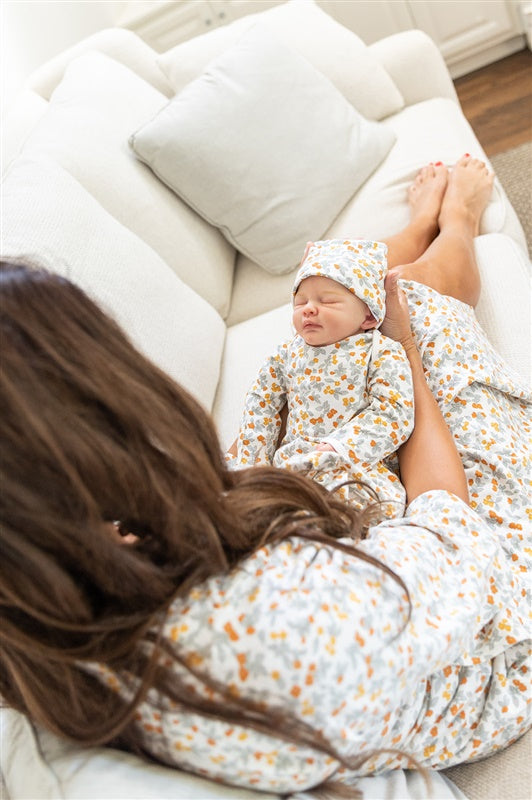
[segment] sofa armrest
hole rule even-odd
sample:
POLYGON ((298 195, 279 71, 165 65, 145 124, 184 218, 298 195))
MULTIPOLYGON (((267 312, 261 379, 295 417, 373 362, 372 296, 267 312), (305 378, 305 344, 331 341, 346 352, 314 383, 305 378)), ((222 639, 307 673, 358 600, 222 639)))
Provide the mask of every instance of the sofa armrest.
POLYGON ((434 41, 421 30, 410 30, 389 36, 370 45, 369 49, 385 68, 403 96, 407 106, 435 97, 444 97, 459 102, 452 80, 444 60, 434 41))
POLYGON ((158 54, 132 31, 119 28, 111 28, 97 32, 59 54, 32 73, 27 83, 27 87, 48 100, 56 87, 61 81, 66 68, 71 60, 89 51, 99 51, 120 62, 168 97, 173 96, 174 92, 156 61, 158 54))

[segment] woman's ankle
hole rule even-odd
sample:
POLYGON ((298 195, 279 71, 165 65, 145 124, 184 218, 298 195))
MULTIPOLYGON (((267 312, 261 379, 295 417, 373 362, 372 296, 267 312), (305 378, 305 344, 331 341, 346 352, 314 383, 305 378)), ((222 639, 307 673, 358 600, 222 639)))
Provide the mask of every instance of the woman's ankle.
POLYGON ((454 202, 451 204, 443 204, 438 220, 441 233, 452 232, 463 237, 469 237, 472 239, 479 234, 480 224, 480 215, 473 212, 466 205, 459 202, 454 202))

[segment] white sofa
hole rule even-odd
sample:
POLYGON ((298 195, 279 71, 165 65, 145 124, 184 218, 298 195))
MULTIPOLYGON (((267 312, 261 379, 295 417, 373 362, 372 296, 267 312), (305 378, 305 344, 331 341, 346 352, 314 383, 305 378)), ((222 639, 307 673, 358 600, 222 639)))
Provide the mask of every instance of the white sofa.
MULTIPOLYGON (((234 247, 235 236, 214 226, 167 186, 132 151, 128 138, 157 116, 173 96, 198 77, 213 60, 236 46, 251 29, 260 25, 310 62, 360 112, 393 132, 394 144, 371 174, 322 229, 312 229, 309 239, 356 236, 380 239, 398 231, 409 217, 405 191, 422 165, 433 160, 451 164, 465 152, 486 158, 462 112, 445 65, 434 43, 419 30, 397 34, 368 47, 307 0, 295 0, 261 14, 250 16, 158 55, 132 33, 117 28, 94 35, 35 72, 3 125, 2 250, 4 257, 26 258, 72 277, 123 324, 139 347, 186 387, 213 413, 224 446, 236 435, 244 393, 263 356, 289 327, 288 297, 293 275, 290 263, 269 272, 234 247)), ((6 798, 21 798, 252 798, 256 793, 226 788, 110 750, 77 748, 33 727, 15 711, 1 710, 2 770, 6 798)), ((529 378, 530 352, 529 261, 523 230, 498 181, 475 245, 485 286, 476 312, 495 346, 517 371, 529 378)), ((484 763, 455 768, 449 773, 470 799, 528 796, 525 763, 530 737, 484 763)), ((427 788, 416 774, 406 772, 362 782, 365 797, 425 798, 427 788)), ((457 787, 437 773, 433 787, 433 797, 464 797, 457 787)), ((328 142, 314 155, 323 165, 333 156, 328 142)), ((284 224, 305 226, 292 205, 284 224)), ((209 131, 215 151, 221 132, 214 127, 209 131)), ((276 156, 287 156, 275 139, 276 156)))

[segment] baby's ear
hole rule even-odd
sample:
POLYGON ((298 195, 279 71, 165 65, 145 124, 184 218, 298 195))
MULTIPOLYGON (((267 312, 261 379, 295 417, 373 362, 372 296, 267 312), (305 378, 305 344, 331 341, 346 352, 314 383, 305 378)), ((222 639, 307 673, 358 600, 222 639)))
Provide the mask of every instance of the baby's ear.
POLYGON ((367 315, 361 325, 361 330, 369 330, 375 328, 377 325, 377 321, 373 315, 368 311, 367 315))

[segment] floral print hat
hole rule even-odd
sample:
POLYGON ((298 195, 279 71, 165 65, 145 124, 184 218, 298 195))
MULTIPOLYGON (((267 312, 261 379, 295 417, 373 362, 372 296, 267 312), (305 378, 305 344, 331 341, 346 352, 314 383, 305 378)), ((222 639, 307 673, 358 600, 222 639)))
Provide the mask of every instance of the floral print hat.
POLYGON ((387 267, 387 246, 381 242, 359 239, 333 239, 308 243, 304 257, 296 276, 292 292, 294 296, 300 284, 306 277, 319 276, 330 278, 342 284, 365 303, 380 326, 385 316, 385 302, 384 279, 387 267))

